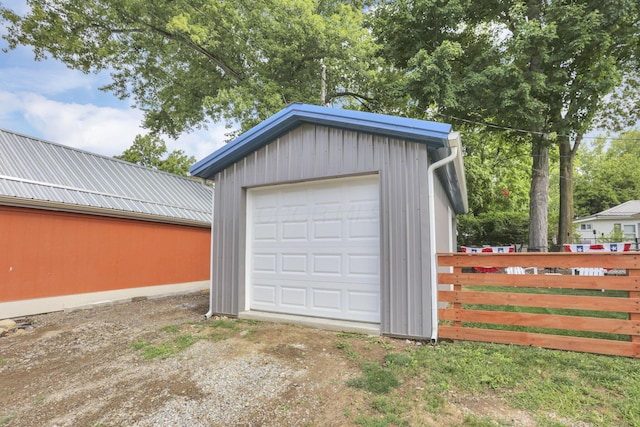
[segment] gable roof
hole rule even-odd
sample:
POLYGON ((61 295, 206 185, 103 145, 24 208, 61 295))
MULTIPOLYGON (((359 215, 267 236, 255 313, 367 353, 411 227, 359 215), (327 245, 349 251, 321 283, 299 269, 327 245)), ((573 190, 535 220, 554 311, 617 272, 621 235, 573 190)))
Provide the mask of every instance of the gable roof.
POLYGON ((51 209, 83 212, 103 215, 127 217, 157 221, 202 226, 211 226, 212 189, 200 181, 154 170, 112 158, 95 154, 2 129, 0 129, 0 204, 37 207, 51 209))
MULTIPOLYGON (((380 114, 294 103, 254 127, 192 166, 190 170, 191 175, 213 180, 215 175, 239 160, 257 150, 304 123, 308 123, 343 129, 426 144, 434 162, 447 156, 452 146, 459 144, 459 136, 451 131, 451 125, 447 124, 380 114)), ((461 154, 459 154, 458 160, 439 169, 438 173, 458 213, 467 212, 467 203, 466 186, 461 154)))
POLYGON ((574 222, 582 222, 592 220, 600 220, 622 218, 627 218, 631 219, 640 217, 640 200, 631 200, 598 213, 575 220, 574 222))
POLYGON ((430 144, 435 148, 446 146, 451 125, 412 119, 350 110, 330 108, 304 104, 294 103, 244 133, 202 160, 193 165, 190 170, 191 175, 212 179, 215 174, 303 123, 311 123, 380 135, 430 144))

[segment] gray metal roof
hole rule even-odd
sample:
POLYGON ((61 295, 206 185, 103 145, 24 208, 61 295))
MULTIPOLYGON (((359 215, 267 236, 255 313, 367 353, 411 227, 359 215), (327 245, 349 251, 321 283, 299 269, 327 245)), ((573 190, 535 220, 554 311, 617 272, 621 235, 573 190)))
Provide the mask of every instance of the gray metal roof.
POLYGON ((210 226, 212 213, 212 188, 201 181, 154 170, 108 157, 99 155, 5 130, 0 129, 0 204, 11 204, 139 218, 165 222, 185 223, 193 225, 210 226))
POLYGON ((640 216, 640 200, 631 200, 595 214, 577 219, 573 222, 582 222, 590 220, 599 219, 629 218, 634 218, 640 216))

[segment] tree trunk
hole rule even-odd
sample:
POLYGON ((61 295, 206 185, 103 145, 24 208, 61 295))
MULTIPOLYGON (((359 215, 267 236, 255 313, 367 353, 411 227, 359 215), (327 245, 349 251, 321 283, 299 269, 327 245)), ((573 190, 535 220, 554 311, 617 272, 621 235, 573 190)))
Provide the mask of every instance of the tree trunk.
POLYGON ((560 165, 560 178, 559 182, 560 190, 558 230, 558 245, 568 244, 573 243, 574 194, 573 167, 576 149, 580 142, 582 135, 578 135, 574 149, 572 149, 570 141, 564 141, 559 143, 560 165))
POLYGON ((548 200, 549 178, 549 148, 546 141, 541 138, 534 138, 532 145, 532 154, 533 160, 531 186, 530 189, 530 207, 529 212, 530 216, 529 233, 529 251, 546 252, 548 249, 547 237, 548 231, 548 200))

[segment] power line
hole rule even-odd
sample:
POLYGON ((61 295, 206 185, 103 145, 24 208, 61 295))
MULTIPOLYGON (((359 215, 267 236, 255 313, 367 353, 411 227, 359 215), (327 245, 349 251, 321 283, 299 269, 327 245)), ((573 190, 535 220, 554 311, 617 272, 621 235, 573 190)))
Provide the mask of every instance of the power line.
MULTIPOLYGON (((486 122, 481 122, 462 118, 437 112, 434 113, 437 115, 466 123, 489 128, 527 134, 536 135, 546 137, 550 136, 552 132, 535 131, 506 126, 498 125, 486 122)), ((590 139, 609 138, 609 137, 600 135, 598 136, 583 136, 582 139, 590 139)), ((640 141, 640 138, 618 138, 615 140, 624 141, 640 141)), ((561 134, 557 134, 556 137, 560 137, 570 139, 571 135, 561 134)))

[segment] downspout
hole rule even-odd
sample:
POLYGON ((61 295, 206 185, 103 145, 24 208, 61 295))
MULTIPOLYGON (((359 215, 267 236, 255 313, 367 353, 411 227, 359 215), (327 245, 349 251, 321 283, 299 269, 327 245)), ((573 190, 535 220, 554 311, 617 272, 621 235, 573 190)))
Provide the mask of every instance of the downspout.
POLYGON ((428 178, 428 188, 429 196, 428 200, 429 220, 429 249, 431 250, 430 263, 431 302, 431 322, 432 326, 430 340, 432 344, 436 344, 438 337, 438 294, 437 271, 436 239, 435 212, 435 188, 434 184, 435 176, 435 170, 455 160, 458 154, 458 146, 451 147, 451 153, 446 157, 430 165, 427 170, 428 178))

